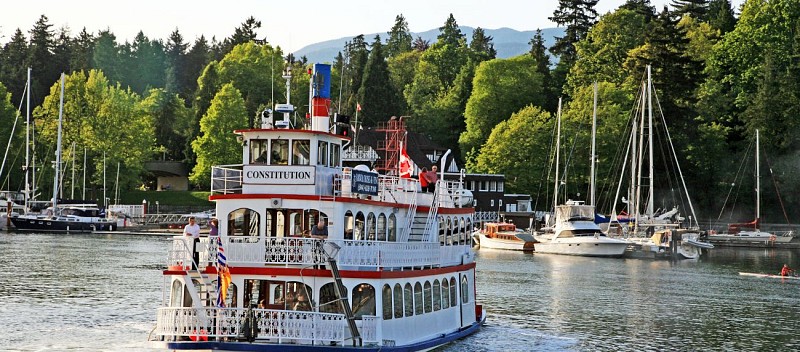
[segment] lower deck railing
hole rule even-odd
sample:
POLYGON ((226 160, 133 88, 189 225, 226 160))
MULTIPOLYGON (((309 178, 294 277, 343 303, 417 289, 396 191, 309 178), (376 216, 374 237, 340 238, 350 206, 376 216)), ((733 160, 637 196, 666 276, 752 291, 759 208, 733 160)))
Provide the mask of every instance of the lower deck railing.
MULTIPOLYGON (((158 308, 157 324, 153 335, 162 340, 202 339, 217 340, 236 340, 245 338, 245 326, 255 324, 253 339, 260 340, 270 339, 270 342, 285 343, 328 344, 333 343, 343 344, 351 339, 344 314, 261 309, 252 309, 252 315, 249 309, 237 308, 158 308)), ((378 342, 377 331, 378 317, 364 316, 360 322, 359 331, 365 344, 378 342)))

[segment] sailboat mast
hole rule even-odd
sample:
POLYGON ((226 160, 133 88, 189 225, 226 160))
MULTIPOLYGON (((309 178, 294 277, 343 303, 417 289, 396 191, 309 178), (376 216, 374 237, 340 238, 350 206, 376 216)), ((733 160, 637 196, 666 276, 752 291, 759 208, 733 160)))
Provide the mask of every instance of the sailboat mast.
POLYGON ((596 133, 597 111, 598 87, 596 80, 594 83, 593 117, 592 122, 591 160, 590 177, 590 205, 593 206, 595 205, 595 177, 596 149, 596 133))
POLYGON ((755 222, 756 226, 755 230, 758 231, 759 227, 760 217, 760 153, 759 130, 756 130, 756 150, 755 152, 756 156, 755 163, 756 185, 756 217, 755 222))
POLYGON ((25 154, 25 179, 24 202, 25 210, 28 211, 29 207, 29 202, 31 189, 29 180, 30 166, 30 123, 31 125, 30 116, 30 92, 31 70, 30 66, 27 71, 27 84, 28 86, 26 90, 26 131, 25 154))
POLYGON ((87 149, 85 146, 84 151, 83 170, 83 181, 82 194, 82 198, 80 199, 86 199, 85 192, 86 194, 86 169, 87 153, 87 149))
POLYGON ((74 142, 73 141, 72 148, 71 156, 72 160, 72 166, 71 179, 70 186, 71 190, 70 195, 71 199, 76 199, 74 198, 75 186, 74 184, 75 180, 75 151, 76 143, 74 142))
POLYGON ((53 206, 54 212, 56 209, 59 187, 59 179, 61 159, 62 128, 63 112, 63 108, 65 77, 62 72, 61 77, 59 116, 58 124, 56 156, 55 171, 53 191, 53 206))
POLYGON ((637 154, 635 155, 636 161, 636 175, 634 176, 635 184, 634 208, 635 220, 635 232, 638 232, 639 224, 639 218, 641 214, 640 208, 641 204, 642 172, 644 141, 644 131, 647 87, 645 82, 642 82, 642 88, 640 118, 641 119, 637 131, 635 131, 639 138, 637 150, 637 154))
POLYGON ((654 161, 653 138, 653 119, 652 96, 651 66, 647 65, 647 73, 648 81, 647 79, 648 88, 647 86, 648 109, 648 137, 649 159, 649 187, 647 209, 647 213, 652 220, 654 209, 654 161))
POLYGON ((553 209, 555 210, 558 203, 558 192, 560 180, 559 179, 559 174, 560 162, 559 158, 560 152, 560 140, 561 118, 561 108, 562 100, 563 99, 559 98, 557 114, 557 134, 556 138, 555 161, 555 171, 554 202, 553 209))

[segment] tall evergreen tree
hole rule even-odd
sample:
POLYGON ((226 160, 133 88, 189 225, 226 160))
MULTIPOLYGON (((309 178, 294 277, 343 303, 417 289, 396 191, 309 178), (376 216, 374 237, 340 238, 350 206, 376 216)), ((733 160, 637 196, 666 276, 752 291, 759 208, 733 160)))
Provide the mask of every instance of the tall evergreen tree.
POLYGON ((49 91, 50 85, 57 80, 61 72, 55 63, 53 51, 55 44, 55 38, 52 26, 48 21, 47 16, 41 15, 30 32, 30 41, 29 52, 30 58, 29 65, 37 70, 40 73, 32 77, 31 88, 31 106, 39 106, 49 91))
POLYGON ((363 79, 364 70, 366 66, 369 55, 366 42, 363 34, 354 37, 352 41, 347 43, 345 52, 347 59, 347 64, 344 71, 345 79, 343 90, 344 105, 342 110, 344 114, 351 115, 355 113, 358 101, 358 95, 363 79))
POLYGON ((550 68, 551 63, 549 55, 548 55, 541 29, 537 29, 535 34, 528 44, 532 46, 528 53, 536 60, 536 71, 542 75, 543 82, 543 90, 546 98, 543 108, 549 112, 554 113, 557 108, 557 95, 553 83, 550 68))
POLYGON ((477 63, 496 58, 497 53, 492 42, 492 36, 487 36, 482 28, 478 27, 473 32, 472 39, 469 46, 471 53, 471 58, 477 63))
POLYGON ((736 20, 730 0, 710 0, 708 7, 708 21, 712 26, 720 31, 720 34, 724 34, 733 30, 736 24, 736 20))
POLYGON ((167 65, 163 42, 159 40, 150 40, 141 30, 135 38, 132 47, 131 57, 133 60, 132 70, 128 71, 127 82, 136 93, 143 94, 149 89, 154 88, 164 87, 165 83, 165 76, 167 65))
POLYGON ((410 32, 407 21, 402 14, 396 16, 395 24, 388 33, 388 36, 385 48, 387 58, 396 56, 402 53, 410 51, 412 48, 412 42, 413 38, 410 32))
POLYGON ((625 9, 633 11, 641 15, 645 16, 646 22, 650 22, 655 16, 656 12, 655 7, 651 4, 650 0, 627 0, 624 4, 620 6, 621 9, 625 9))
POLYGON ((69 29, 65 27, 59 30, 53 50, 53 65, 57 72, 69 73, 73 70, 70 64, 71 62, 72 52, 74 45, 72 44, 73 40, 70 36, 69 29))
POLYGON ((124 66, 121 48, 116 41, 116 36, 108 30, 101 30, 98 34, 92 54, 92 59, 93 67, 103 72, 106 78, 113 82, 117 82, 122 81, 124 72, 121 66, 124 66))
POLYGON ((211 61, 212 57, 211 49, 205 37, 202 35, 196 39, 185 58, 185 76, 186 82, 184 87, 186 94, 183 98, 192 99, 195 91, 196 93, 198 86, 198 80, 207 64, 211 61))
MULTIPOLYGON (((5 83, 8 90, 11 94, 12 102, 16 102, 21 100, 26 83, 27 77, 27 69, 30 63, 28 53, 28 47, 26 38, 22 31, 18 28, 9 42, 3 47, 2 56, 2 60, 3 65, 0 65, 0 82, 5 83)), ((33 75, 39 74, 39 68, 33 68, 33 75)))
POLYGON ((687 14, 696 19, 702 21, 706 21, 708 12, 709 0, 672 0, 671 4, 674 8, 673 13, 680 17, 687 14))
POLYGON ((167 67, 166 82, 165 87, 168 91, 180 94, 182 97, 187 98, 190 91, 187 87, 192 78, 186 70, 186 54, 189 44, 184 42, 183 37, 176 28, 170 35, 166 44, 165 53, 167 61, 166 65, 167 67))
POLYGON ((553 85, 559 93, 566 82, 567 73, 577 58, 575 44, 584 38, 593 24, 595 23, 597 16, 597 12, 595 9, 598 0, 559 0, 559 4, 553 15, 554 16, 548 18, 560 26, 566 25, 565 35, 562 37, 557 37, 555 43, 550 49, 551 53, 557 55, 559 59, 559 63, 553 73, 553 85))
POLYGON ((362 110, 359 115, 363 117, 363 126, 369 127, 376 126, 379 121, 387 120, 389 117, 398 115, 400 111, 399 105, 396 100, 397 94, 392 84, 389 84, 390 80, 388 66, 384 57, 380 36, 376 35, 372 44, 367 64, 364 71, 363 81, 358 94, 362 110))
POLYGON ((72 40, 72 46, 70 51, 71 55, 69 60, 69 64, 73 71, 77 71, 82 70, 87 71, 92 68, 92 58, 95 39, 93 35, 87 31, 85 26, 80 33, 72 40))
POLYGON ((236 27, 231 37, 225 39, 221 45, 221 52, 218 52, 217 59, 221 59, 226 54, 232 50, 237 45, 257 40, 257 35, 256 31, 261 28, 262 24, 261 21, 257 20, 252 16, 250 16, 242 23, 240 27, 236 27))
POLYGON ((430 42, 426 40, 425 40, 420 36, 418 36, 414 41, 412 44, 412 48, 413 50, 421 52, 426 50, 430 48, 430 42))

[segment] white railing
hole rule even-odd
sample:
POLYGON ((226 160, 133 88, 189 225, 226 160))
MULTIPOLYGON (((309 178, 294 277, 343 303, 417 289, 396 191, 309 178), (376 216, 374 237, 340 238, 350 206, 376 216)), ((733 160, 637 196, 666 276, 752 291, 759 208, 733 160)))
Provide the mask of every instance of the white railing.
POLYGON ((124 214, 130 217, 142 217, 144 214, 144 206, 140 204, 138 205, 109 205, 108 207, 110 212, 115 213, 119 213, 124 214))
POLYGON ((342 151, 342 160, 345 161, 366 161, 364 160, 373 161, 377 160, 381 157, 369 146, 359 145, 354 145, 349 148, 342 151))
POLYGON ((220 193, 224 194, 237 193, 242 193, 243 173, 243 165, 238 164, 236 165, 227 165, 213 166, 211 173, 211 193, 220 193))
MULTIPOLYGON (((379 269, 453 265, 462 263, 462 255, 471 253, 468 246, 441 246, 437 243, 423 242, 394 242, 359 240, 330 240, 341 248, 335 258, 340 267, 363 267, 379 269)), ((265 265, 293 265, 306 266, 324 264, 326 259, 323 248, 325 240, 310 238, 273 238, 261 239, 254 237, 235 236, 222 239, 229 266, 261 267, 265 265)), ((191 247, 192 241, 191 237, 175 236, 171 248, 168 253, 168 266, 176 266, 189 267, 192 261, 191 247)), ((208 265, 212 266, 216 264, 217 243, 206 238, 201 238, 197 246, 199 253, 199 265, 201 269, 208 265)))

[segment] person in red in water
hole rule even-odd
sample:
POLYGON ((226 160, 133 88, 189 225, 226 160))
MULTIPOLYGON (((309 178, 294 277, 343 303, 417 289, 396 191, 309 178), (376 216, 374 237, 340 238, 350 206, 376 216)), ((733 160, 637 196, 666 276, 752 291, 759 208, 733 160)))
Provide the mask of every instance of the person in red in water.
POLYGON ((794 269, 791 268, 786 264, 785 263, 780 272, 781 277, 782 276, 790 276, 790 274, 794 272, 794 269))

